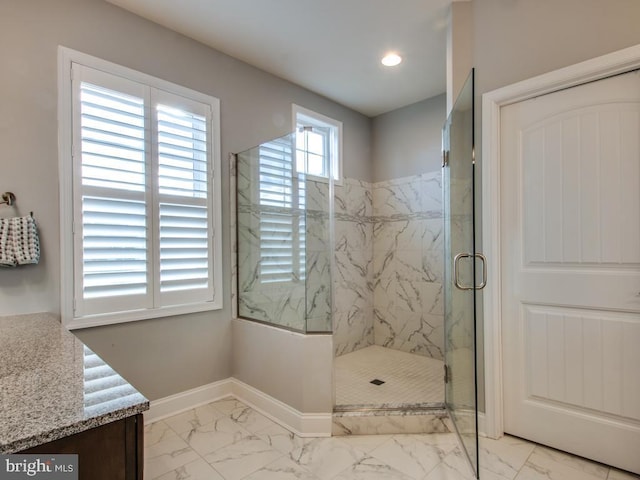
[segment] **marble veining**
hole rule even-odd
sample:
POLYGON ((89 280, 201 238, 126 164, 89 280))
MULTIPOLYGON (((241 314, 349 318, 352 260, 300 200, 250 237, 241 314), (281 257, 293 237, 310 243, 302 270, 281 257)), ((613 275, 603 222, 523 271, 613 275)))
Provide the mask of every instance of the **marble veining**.
MULTIPOLYGON (((401 480, 471 480, 475 477, 448 419, 431 424, 442 433, 414 434, 341 435, 328 438, 301 438, 235 399, 227 398, 155 423, 145 427, 145 478, 152 480, 234 480, 287 480, 291 479, 320 480, 374 480, 378 479, 401 480), (191 421, 197 422, 202 435, 185 436, 191 421)), ((479 438, 481 479, 510 480, 592 480, 632 480, 640 477, 506 435, 498 440, 479 438)), ((409 422, 420 416, 408 416, 400 417, 409 422)), ((385 431, 381 423, 378 430, 385 431)))
POLYGON ((352 179, 344 178, 342 185, 336 186, 334 194, 335 202, 334 243, 335 241, 334 300, 334 315, 333 324, 334 352, 337 357, 374 344, 373 329, 373 283, 374 275, 373 252, 373 224, 371 220, 373 212, 373 201, 370 183, 352 179))
POLYGON ((444 317, 442 293, 444 262, 443 238, 442 184, 440 171, 374 183, 347 179, 335 189, 335 263, 334 349, 337 357, 374 344, 439 359, 443 359, 444 345, 444 317))
MULTIPOLYGON (((238 186, 232 197, 232 217, 238 221, 232 224, 232 244, 238 270, 232 270, 233 297, 238 308, 234 315, 300 331, 330 332, 332 314, 330 222, 329 184, 311 180, 302 175, 291 176, 290 172, 277 176, 263 182, 259 149, 252 149, 231 159, 232 184, 238 186)), ((288 165, 292 162, 291 151, 283 149, 282 165, 288 165)))
POLYGON ((143 412, 149 408, 148 400, 114 371, 72 334, 62 327, 56 315, 46 313, 0 317, 0 425, 0 453, 13 453, 143 412), (105 389, 97 388, 94 374, 98 369, 105 389))
POLYGON ((336 417, 344 416, 349 417, 365 417, 386 416, 393 415, 411 417, 409 416, 433 415, 444 419, 448 416, 444 402, 403 403, 396 403, 392 402, 388 403, 384 403, 376 404, 376 408, 369 410, 371 404, 350 405, 346 406, 350 410, 342 411, 338 409, 335 411, 336 417))
POLYGON ((388 412, 381 414, 354 413, 348 412, 333 415, 332 434, 337 436, 346 435, 358 435, 403 434, 452 433, 454 429, 449 420, 446 411, 426 412, 417 412, 409 410, 404 411, 388 412))
POLYGON ((440 171, 426 174, 380 182, 373 185, 374 227, 373 255, 375 268, 374 277, 374 344, 442 360, 444 355, 444 318, 442 293, 444 254, 442 246, 442 192, 440 171))

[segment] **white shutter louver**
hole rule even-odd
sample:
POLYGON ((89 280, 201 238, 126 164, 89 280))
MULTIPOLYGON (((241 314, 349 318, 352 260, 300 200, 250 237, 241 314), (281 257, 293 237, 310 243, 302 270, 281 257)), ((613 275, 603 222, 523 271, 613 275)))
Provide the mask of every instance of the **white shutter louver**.
POLYGON ((207 186, 207 146, 206 117, 184 110, 173 108, 160 104, 157 108, 158 154, 158 184, 160 199, 159 218, 160 266, 160 289, 161 293, 199 289, 208 289, 210 284, 209 265, 209 222, 207 204, 208 191, 207 186))
POLYGON ((144 202, 129 201, 95 197, 83 196, 83 257, 84 299, 124 295, 146 294, 147 290, 146 212, 144 202))
POLYGON ((207 288, 209 284, 208 265, 208 224, 206 207, 188 206, 172 204, 160 204, 160 279, 162 292, 190 289, 207 288))
POLYGON ((158 104, 157 110, 158 120, 158 147, 159 163, 158 180, 160 193, 164 194, 197 198, 207 198, 207 145, 206 118, 200 115, 158 104))
POLYGON ((82 216, 83 298, 88 299, 132 295, 145 295, 147 291, 147 239, 146 210, 144 198, 145 186, 145 135, 144 102, 142 98, 138 98, 82 81, 80 89, 82 216))
POLYGON ((145 124, 143 99, 134 97, 83 82, 81 86, 81 127, 82 149, 82 185, 144 192, 145 186, 145 124))

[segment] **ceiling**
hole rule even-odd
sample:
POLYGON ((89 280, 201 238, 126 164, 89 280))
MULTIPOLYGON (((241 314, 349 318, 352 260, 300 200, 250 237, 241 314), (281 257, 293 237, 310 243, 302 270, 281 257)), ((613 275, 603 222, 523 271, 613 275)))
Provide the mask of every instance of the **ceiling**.
POLYGON ((450 0, 106 0, 111 3, 201 42, 238 59, 325 96, 368 116, 375 116, 445 92, 446 34, 450 0), (381 56, 391 50, 398 52, 405 60, 396 67, 383 67, 380 62, 381 56))

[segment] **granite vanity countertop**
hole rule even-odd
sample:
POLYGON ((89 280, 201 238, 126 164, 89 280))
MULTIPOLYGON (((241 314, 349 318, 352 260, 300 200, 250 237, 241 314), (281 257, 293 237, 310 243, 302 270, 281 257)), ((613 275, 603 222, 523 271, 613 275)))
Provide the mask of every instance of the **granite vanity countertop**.
POLYGON ((56 315, 43 313, 0 317, 0 454, 12 453, 93 428, 143 412, 149 408, 148 400, 78 339, 61 325, 56 315))

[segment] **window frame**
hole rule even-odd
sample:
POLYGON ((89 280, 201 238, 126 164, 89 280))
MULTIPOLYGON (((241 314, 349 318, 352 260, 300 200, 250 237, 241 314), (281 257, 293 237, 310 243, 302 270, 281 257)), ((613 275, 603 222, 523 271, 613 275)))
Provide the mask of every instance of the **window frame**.
MULTIPOLYGON (((222 229, 220 129, 220 101, 216 98, 135 70, 100 59, 59 45, 58 50, 58 152, 60 195, 60 290, 62 323, 69 329, 82 328, 221 309, 223 308, 222 253, 222 229), (135 82, 206 105, 211 109, 210 128, 210 164, 211 171, 208 175, 209 193, 207 204, 211 220, 209 231, 211 235, 211 243, 209 252, 213 297, 211 301, 197 301, 193 303, 179 304, 76 316, 77 275, 74 251, 74 222, 77 217, 79 207, 74 190, 75 176, 73 135, 74 114, 72 85, 73 75, 72 66, 75 63, 135 82)), ((149 258, 155 268, 159 268, 159 260, 152 247, 149 258)), ((152 205, 147 205, 147 210, 155 211, 156 194, 149 199, 152 205)), ((157 277, 147 285, 152 290, 159 288, 157 277)), ((149 229, 155 229, 156 219, 148 224, 149 229)), ((146 175, 156 175, 155 167, 146 175)), ((157 236, 153 231, 151 238, 157 236)))
MULTIPOLYGON (((339 121, 296 104, 292 104, 292 124, 297 135, 300 124, 304 122, 305 125, 326 128, 330 129, 332 137, 329 142, 330 146, 330 152, 329 165, 334 184, 338 185, 342 185, 342 168, 343 146, 343 123, 339 121)), ((324 182, 329 182, 329 177, 315 175, 304 172, 298 172, 305 174, 308 179, 324 182)))

